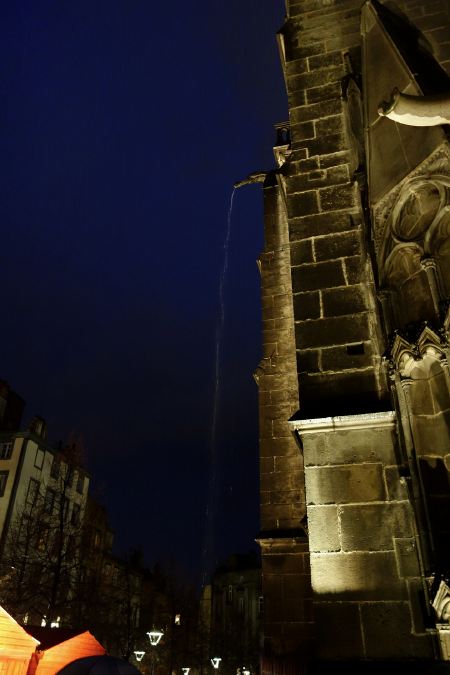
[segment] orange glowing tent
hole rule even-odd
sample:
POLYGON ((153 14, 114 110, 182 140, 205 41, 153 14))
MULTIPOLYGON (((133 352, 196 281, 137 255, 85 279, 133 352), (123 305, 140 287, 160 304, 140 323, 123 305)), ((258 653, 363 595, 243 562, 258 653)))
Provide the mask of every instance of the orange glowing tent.
POLYGON ((35 657, 30 665, 28 675, 55 675, 66 665, 78 659, 85 657, 105 655, 106 650, 89 631, 60 628, 34 627, 26 626, 26 631, 40 643, 35 657))
POLYGON ((26 675, 31 657, 39 644, 39 640, 28 634, 8 613, 5 609, 0 606, 0 673, 3 675, 26 675))

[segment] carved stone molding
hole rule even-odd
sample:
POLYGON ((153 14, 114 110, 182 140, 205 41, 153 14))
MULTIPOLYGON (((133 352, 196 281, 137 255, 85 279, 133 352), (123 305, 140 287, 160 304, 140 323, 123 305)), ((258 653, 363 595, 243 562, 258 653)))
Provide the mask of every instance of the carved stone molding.
POLYGON ((432 605, 435 611, 437 619, 441 622, 450 623, 450 588, 444 580, 441 580, 439 587, 433 600, 432 605))
POLYGON ((424 181, 428 181, 432 177, 439 180, 443 184, 450 185, 450 144, 445 140, 428 158, 417 167, 404 179, 382 198, 372 209, 372 220, 373 238, 377 255, 379 256, 384 242, 387 237, 391 225, 391 221, 394 208, 401 197, 408 194, 408 186, 418 179, 424 181))
POLYGON ((390 350, 390 358, 392 367, 399 373, 402 379, 410 380, 413 372, 418 366, 418 362, 422 361, 426 358, 437 361, 446 362, 446 349, 447 343, 446 336, 436 332, 426 324, 417 339, 411 340, 397 332, 390 350))

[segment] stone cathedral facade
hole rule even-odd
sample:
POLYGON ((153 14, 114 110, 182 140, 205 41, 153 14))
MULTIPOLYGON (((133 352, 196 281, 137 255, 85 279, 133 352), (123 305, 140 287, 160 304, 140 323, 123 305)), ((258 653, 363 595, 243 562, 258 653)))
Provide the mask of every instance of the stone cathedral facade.
POLYGON ((265 245, 260 257, 263 321, 263 358, 254 375, 259 388, 260 424, 261 546, 263 575, 264 619, 263 673, 302 672, 308 663, 341 660, 369 667, 373 660, 436 663, 450 658, 450 394, 449 347, 450 309, 450 76, 450 4, 444 0, 286 0, 286 20, 278 36, 289 105, 289 123, 278 125, 274 171, 249 175, 248 181, 263 181, 265 216, 265 245))

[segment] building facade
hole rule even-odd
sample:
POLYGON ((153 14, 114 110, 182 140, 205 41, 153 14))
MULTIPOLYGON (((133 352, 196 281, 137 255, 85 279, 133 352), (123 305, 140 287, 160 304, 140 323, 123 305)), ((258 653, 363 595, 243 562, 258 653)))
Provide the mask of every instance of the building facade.
POLYGON ((262 607, 261 582, 261 568, 259 558, 253 554, 231 556, 223 565, 217 568, 213 576, 211 597, 212 607, 211 641, 210 654, 220 656, 221 660, 220 669, 223 673, 233 675, 247 671, 254 673, 258 671, 260 647, 260 623, 262 607))
POLYGON ((248 177, 263 182, 266 240, 260 258, 263 322, 263 357, 255 375, 259 389, 260 419, 261 545, 264 606, 264 673, 321 661, 439 661, 447 657, 450 554, 450 407, 448 349, 450 278, 450 149, 445 118, 450 92, 450 10, 447 1, 398 0, 383 4, 375 0, 287 0, 287 19, 278 36, 289 106, 289 123, 277 125, 276 169, 248 177))
POLYGON ((54 448, 47 440, 46 421, 36 416, 25 430, 20 429, 23 401, 2 382, 0 393, 6 392, 3 420, 0 431, 0 602, 21 621, 36 623, 70 623, 73 597, 78 584, 80 547, 83 521, 90 479, 82 463, 80 453, 76 443, 54 448))

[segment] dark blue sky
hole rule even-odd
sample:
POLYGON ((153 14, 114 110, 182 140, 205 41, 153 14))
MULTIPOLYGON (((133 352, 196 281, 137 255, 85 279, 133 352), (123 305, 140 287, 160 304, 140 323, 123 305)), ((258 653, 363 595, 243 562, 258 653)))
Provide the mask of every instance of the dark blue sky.
MULTIPOLYGON (((1 150, 0 203, 2 275, 2 377, 27 400, 25 422, 36 412, 48 420, 50 440, 65 439, 71 431, 84 437, 94 487, 108 507, 119 547, 143 546, 149 562, 174 556, 193 570, 200 566, 211 457, 210 436, 214 388, 215 329, 219 314, 219 285, 232 184, 252 171, 272 167, 273 125, 287 116, 275 35, 284 20, 283 0, 253 0, 153 2, 149 0, 25 0, 2 4, 0 11, 1 106, 0 135, 1 150)), ((228 273, 225 282, 225 329, 222 342, 218 437, 214 452, 217 472, 214 558, 249 549, 258 529, 257 434, 257 391, 251 375, 260 358, 259 278, 255 261, 262 247, 262 198, 260 185, 237 191, 232 215, 228 273)))

